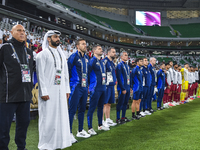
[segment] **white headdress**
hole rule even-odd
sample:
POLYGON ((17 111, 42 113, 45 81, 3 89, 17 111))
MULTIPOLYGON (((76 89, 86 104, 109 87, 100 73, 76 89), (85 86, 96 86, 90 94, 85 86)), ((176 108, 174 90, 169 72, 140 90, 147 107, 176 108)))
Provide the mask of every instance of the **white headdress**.
MULTIPOLYGON (((55 30, 50 30, 45 34, 44 39, 42 44, 42 48, 43 50, 49 47, 49 43, 47 39, 48 37, 54 35, 54 34, 61 35, 61 33, 59 31, 55 30)), ((58 47, 60 49, 61 49, 59 45, 58 47)))

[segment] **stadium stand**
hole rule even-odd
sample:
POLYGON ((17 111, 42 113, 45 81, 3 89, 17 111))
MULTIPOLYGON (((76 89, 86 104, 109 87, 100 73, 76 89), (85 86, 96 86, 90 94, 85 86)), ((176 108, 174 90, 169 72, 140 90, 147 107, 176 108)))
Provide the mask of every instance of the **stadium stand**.
POLYGON ((195 23, 191 24, 187 24, 175 25, 171 25, 173 28, 181 33, 180 37, 199 37, 200 35, 200 23, 195 23))

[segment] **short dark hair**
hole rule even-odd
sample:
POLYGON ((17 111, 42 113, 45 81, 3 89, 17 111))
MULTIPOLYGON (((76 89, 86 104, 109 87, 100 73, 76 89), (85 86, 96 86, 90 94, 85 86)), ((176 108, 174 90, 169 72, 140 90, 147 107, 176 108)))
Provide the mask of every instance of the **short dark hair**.
POLYGON ((177 63, 174 63, 173 66, 178 65, 177 63))
POLYGON ((81 38, 77 40, 76 40, 75 44, 76 46, 80 44, 78 43, 81 41, 87 41, 85 39, 81 38))
POLYGON ((162 65, 166 65, 165 64, 163 61, 160 65, 161 68, 162 65))
POLYGON ((135 63, 140 62, 138 61, 143 60, 143 58, 137 58, 135 61, 135 63))
POLYGON ((99 45, 95 45, 92 49, 92 51, 96 50, 98 46, 99 47, 102 47, 99 45))
POLYGON ((190 65, 187 63, 185 63, 184 66, 186 65, 190 65))
POLYGON ((37 47, 32 47, 32 49, 33 51, 37 49, 37 47))
POLYGON ((143 60, 148 58, 144 57, 143 60))
POLYGON ((170 65, 169 62, 164 64, 166 65, 164 66, 170 65))
POLYGON ((111 49, 116 49, 113 47, 111 47, 107 49, 107 53, 111 51, 111 49))
POLYGON ((181 65, 178 65, 179 68, 181 65))
POLYGON ((173 62, 171 59, 169 62, 168 60, 168 63, 173 62))

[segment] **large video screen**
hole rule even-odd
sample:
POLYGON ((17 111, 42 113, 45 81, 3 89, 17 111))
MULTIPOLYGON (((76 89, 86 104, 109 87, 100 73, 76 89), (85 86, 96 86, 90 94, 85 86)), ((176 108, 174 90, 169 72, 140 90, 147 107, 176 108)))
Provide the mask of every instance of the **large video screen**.
POLYGON ((156 12, 142 11, 136 11, 136 25, 151 26, 161 26, 161 14, 160 12, 156 12))

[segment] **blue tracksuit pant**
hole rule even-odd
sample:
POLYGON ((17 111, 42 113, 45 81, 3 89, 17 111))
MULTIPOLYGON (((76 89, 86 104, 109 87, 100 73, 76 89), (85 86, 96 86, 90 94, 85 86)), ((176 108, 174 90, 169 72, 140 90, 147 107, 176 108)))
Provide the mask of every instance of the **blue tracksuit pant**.
POLYGON ((92 127, 93 114, 97 106, 98 109, 97 111, 98 123, 100 125, 102 125, 103 109, 105 99, 106 95, 106 90, 102 91, 96 90, 92 92, 90 92, 90 104, 89 109, 87 115, 88 124, 88 128, 91 129, 92 127))
POLYGON ((157 103, 157 107, 161 107, 162 101, 164 94, 164 88, 160 88, 159 90, 158 88, 158 94, 157 103))
POLYGON ((86 87, 82 87, 79 85, 75 86, 77 87, 71 87, 71 92, 69 100, 69 112, 70 128, 70 129, 72 133, 72 129, 73 119, 75 114, 77 110, 78 107, 78 115, 79 127, 79 131, 82 131, 83 129, 84 119, 84 115, 86 107, 87 100, 88 94, 88 89, 86 87))
POLYGON ((118 99, 118 103, 116 107, 117 111, 117 119, 120 119, 120 112, 122 109, 122 118, 125 118, 126 111, 129 98, 130 98, 130 90, 126 90, 126 94, 122 94, 122 91, 118 91, 119 96, 118 99))
POLYGON ((150 86, 149 95, 147 101, 147 105, 148 109, 152 109, 152 99, 154 92, 154 86, 150 86))
POLYGON ((143 97, 141 101, 140 108, 141 111, 142 109, 145 110, 147 109, 147 104, 150 90, 150 87, 144 86, 143 89, 143 97))

